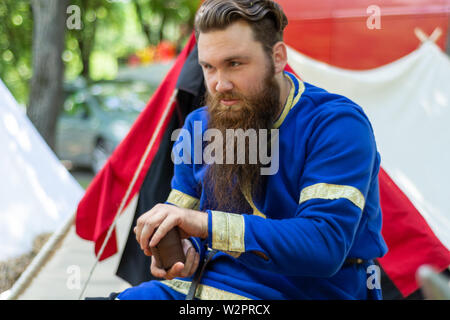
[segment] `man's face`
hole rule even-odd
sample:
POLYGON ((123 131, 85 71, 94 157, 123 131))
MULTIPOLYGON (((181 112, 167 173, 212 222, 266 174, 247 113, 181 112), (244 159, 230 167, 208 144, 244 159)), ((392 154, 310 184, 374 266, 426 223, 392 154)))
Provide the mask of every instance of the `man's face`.
MULTIPOLYGON (((217 129, 226 137, 225 131, 229 129, 255 130, 271 128, 275 117, 280 109, 280 88, 275 78, 274 64, 264 51, 262 45, 254 40, 252 30, 246 22, 236 22, 224 30, 201 33, 198 41, 199 61, 202 66, 207 87, 206 101, 210 117, 208 127, 217 129)), ((228 139, 223 146, 223 152, 224 158, 230 152, 235 159, 235 163, 219 164, 213 164, 209 167, 207 179, 211 182, 216 203, 221 210, 232 210, 229 204, 245 205, 245 200, 240 190, 245 189, 250 185, 250 190, 256 190, 260 184, 260 163, 237 163, 236 158, 238 153, 245 156, 247 162, 250 157, 250 152, 256 152, 256 146, 245 145, 245 150, 237 150, 235 137, 234 145, 230 148, 228 139), (230 185, 231 181, 236 181, 235 186, 230 185)), ((267 144, 270 137, 265 137, 267 144)))
POLYGON ((243 99, 260 96, 264 88, 264 81, 267 76, 269 69, 269 59, 263 49, 261 43, 255 41, 251 27, 245 22, 239 21, 234 23, 224 30, 218 30, 200 34, 198 41, 199 61, 202 67, 208 92, 211 97, 216 97, 220 98, 219 102, 223 106, 224 110, 238 110, 243 99))

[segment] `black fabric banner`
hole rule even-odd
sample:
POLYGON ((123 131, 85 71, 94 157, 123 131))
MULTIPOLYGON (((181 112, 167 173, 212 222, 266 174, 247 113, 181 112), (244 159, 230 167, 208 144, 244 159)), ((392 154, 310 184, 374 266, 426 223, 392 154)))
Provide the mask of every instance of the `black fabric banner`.
POLYGON ((176 108, 165 132, 160 146, 146 175, 145 179, 139 192, 139 196, 137 205, 127 240, 116 274, 118 276, 132 285, 135 286, 143 282, 155 279, 150 272, 150 264, 151 258, 144 255, 137 242, 133 230, 139 217, 158 203, 164 203, 169 195, 171 188, 170 184, 173 174, 173 163, 171 159, 171 152, 173 144, 171 140, 171 135, 174 130, 183 126, 186 116, 195 109, 203 105, 203 97, 205 90, 202 71, 198 61, 197 47, 195 47, 190 54, 181 71, 177 84, 178 91, 176 108))

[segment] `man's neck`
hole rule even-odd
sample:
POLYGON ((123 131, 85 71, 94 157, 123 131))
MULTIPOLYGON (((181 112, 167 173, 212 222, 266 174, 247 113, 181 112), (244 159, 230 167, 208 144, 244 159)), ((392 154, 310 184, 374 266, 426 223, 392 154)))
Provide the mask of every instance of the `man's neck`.
POLYGON ((286 102, 291 90, 291 84, 286 75, 285 75, 283 71, 279 76, 277 80, 279 84, 280 88, 280 105, 279 110, 275 119, 279 118, 284 109, 286 102))

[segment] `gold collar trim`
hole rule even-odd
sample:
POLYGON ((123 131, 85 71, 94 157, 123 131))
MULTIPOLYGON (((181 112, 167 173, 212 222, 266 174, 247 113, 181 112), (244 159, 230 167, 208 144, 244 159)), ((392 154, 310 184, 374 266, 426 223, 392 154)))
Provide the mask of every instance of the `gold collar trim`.
POLYGON ((286 102, 284 106, 283 110, 281 114, 276 121, 272 127, 276 129, 280 127, 284 121, 286 117, 289 112, 298 102, 305 89, 304 83, 301 80, 297 78, 296 79, 298 83, 298 91, 296 95, 294 96, 296 89, 296 87, 294 81, 289 76, 285 74, 285 77, 290 81, 291 85, 291 89, 286 102))

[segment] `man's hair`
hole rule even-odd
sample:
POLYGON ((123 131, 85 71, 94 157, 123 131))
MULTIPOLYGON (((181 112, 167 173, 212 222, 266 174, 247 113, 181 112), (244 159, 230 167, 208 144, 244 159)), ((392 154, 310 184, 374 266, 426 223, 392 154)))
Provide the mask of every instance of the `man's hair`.
POLYGON ((252 29, 255 40, 261 43, 266 53, 271 54, 273 46, 279 41, 283 41, 283 29, 287 26, 288 22, 287 18, 279 5, 271 0, 206 0, 201 6, 198 11, 195 18, 195 32, 197 40, 201 33, 218 30, 223 30, 233 23, 239 20, 247 21, 252 29))

